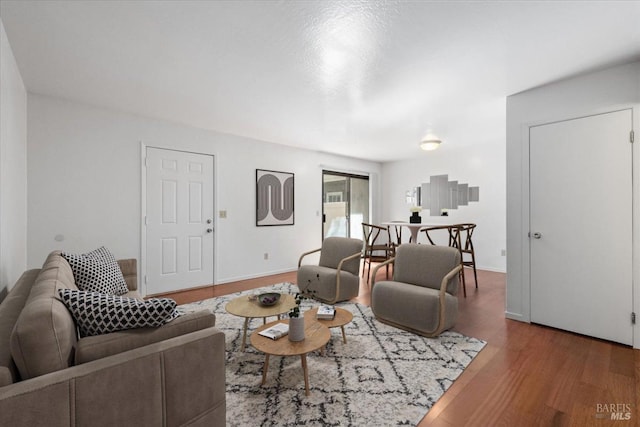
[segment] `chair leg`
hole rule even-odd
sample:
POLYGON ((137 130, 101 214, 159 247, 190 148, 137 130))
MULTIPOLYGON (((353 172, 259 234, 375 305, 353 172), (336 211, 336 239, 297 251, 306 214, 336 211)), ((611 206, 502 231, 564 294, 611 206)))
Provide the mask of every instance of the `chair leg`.
POLYGON ((367 256, 363 257, 362 274, 361 276, 364 277, 366 266, 366 260, 368 259, 365 257, 367 256))
POLYGON ((473 271, 474 273, 475 284, 476 290, 478 287, 477 273, 476 270, 475 258, 472 252, 473 271))
POLYGON ((464 265, 463 265, 461 270, 460 271, 460 275, 462 283, 463 289, 463 294, 466 299, 467 294, 466 293, 466 284, 464 270, 464 265))
POLYGON ((365 255, 363 259, 363 266, 362 273, 362 277, 364 277, 365 273, 365 268, 367 271, 367 282, 369 282, 369 279, 371 267, 371 258, 367 257, 367 256, 366 252, 365 255), (368 265, 367 267, 367 263, 368 261, 368 265))

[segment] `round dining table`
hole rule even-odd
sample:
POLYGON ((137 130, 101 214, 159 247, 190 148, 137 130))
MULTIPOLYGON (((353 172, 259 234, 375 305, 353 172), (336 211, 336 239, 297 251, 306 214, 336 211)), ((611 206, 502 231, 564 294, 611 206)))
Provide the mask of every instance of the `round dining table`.
MULTIPOLYGON (((414 223, 398 221, 391 221, 387 222, 383 222, 382 225, 387 226, 401 227, 405 227, 409 229, 411 236, 410 242, 417 243, 419 231, 424 228, 433 227, 447 226, 449 224, 442 224, 414 223)), ((401 244, 401 241, 396 243, 401 244)))

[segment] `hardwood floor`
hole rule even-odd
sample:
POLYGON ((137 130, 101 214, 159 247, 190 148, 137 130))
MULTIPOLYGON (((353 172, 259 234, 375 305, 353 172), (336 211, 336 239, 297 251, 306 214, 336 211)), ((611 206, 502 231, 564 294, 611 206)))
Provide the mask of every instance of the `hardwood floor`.
MULTIPOLYGON (((545 327, 506 319, 504 315, 505 299, 505 274, 478 270, 479 289, 475 289, 472 275, 467 274, 467 298, 459 297, 459 317, 454 331, 488 341, 487 345, 423 419, 419 425, 456 427, 463 426, 635 426, 640 425, 640 351, 625 346, 545 327), (623 419, 631 411, 631 420, 611 420, 611 411, 621 412, 623 419)), ((287 281, 295 283, 296 276, 294 272, 169 294, 180 304, 287 281)), ((369 306, 370 300, 369 285, 361 279, 360 293, 355 301, 369 306)), ((380 270, 378 280, 384 279, 384 271, 380 270)))

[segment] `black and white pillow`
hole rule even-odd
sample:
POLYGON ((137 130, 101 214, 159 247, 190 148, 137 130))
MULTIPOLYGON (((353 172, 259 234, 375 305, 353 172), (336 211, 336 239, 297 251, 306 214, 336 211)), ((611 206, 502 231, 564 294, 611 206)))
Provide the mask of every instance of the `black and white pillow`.
POLYGON ((111 252, 103 246, 95 250, 85 254, 72 254, 64 252, 61 254, 67 261, 70 265, 73 272, 76 285, 81 290, 96 292, 112 295, 122 295, 128 292, 128 288, 118 264, 111 252))
POLYGON ((143 301, 137 299, 71 289, 59 289, 58 294, 71 313, 75 320, 82 337, 104 334, 122 330, 145 327, 159 327, 179 316, 174 299, 160 298, 143 301))

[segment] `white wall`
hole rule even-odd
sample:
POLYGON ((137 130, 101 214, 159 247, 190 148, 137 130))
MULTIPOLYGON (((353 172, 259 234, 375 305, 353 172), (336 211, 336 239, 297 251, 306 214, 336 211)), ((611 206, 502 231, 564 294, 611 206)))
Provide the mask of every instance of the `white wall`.
MULTIPOLYGON (((640 171, 640 151, 638 147, 638 104, 640 100, 640 61, 620 66, 558 82, 508 97, 507 104, 507 242, 509 250, 507 260, 507 296, 506 307, 507 317, 530 322, 529 243, 527 235, 529 222, 528 179, 528 129, 530 125, 571 118, 607 111, 622 107, 636 106, 634 113, 636 139, 633 163, 634 171, 640 171)), ((637 312, 640 305, 640 234, 637 227, 634 231, 634 307, 637 312)), ((640 174, 634 172, 634 223, 636 227, 640 224, 640 174)), ((640 345, 640 328, 635 327, 635 346, 640 345)), ((614 218, 603 215, 603 225, 614 218)))
POLYGON ((379 164, 257 141, 247 138, 203 130, 42 96, 29 94, 28 129, 29 180, 28 217, 28 265, 39 267, 52 249, 84 252, 105 244, 119 258, 133 257, 141 259, 141 140, 145 145, 211 154, 215 156, 215 211, 227 210, 227 219, 215 218, 215 281, 219 283, 296 269, 300 253, 321 246, 322 166, 340 170, 370 173, 375 184, 381 168, 379 164), (291 172, 295 174, 295 226, 255 227, 255 168, 291 172), (269 260, 263 260, 263 252, 270 252, 269 260), (57 234, 65 237, 61 242, 54 240, 57 234))
POLYGON ((27 264, 27 234, 26 211, 27 177, 26 173, 27 165, 26 151, 27 143, 27 94, 2 22, 0 20, 0 301, 6 290, 10 289, 25 269, 27 264))
MULTIPOLYGON (((506 247, 505 166, 505 140, 504 129, 498 129, 495 135, 482 135, 470 146, 456 148, 453 143, 448 144, 445 140, 437 150, 429 152, 420 151, 416 142, 416 154, 415 159, 385 163, 382 170, 383 221, 398 220, 408 221, 410 213, 405 196, 406 191, 429 181, 432 175, 448 174, 449 180, 467 183, 471 186, 479 186, 480 196, 479 202, 472 202, 455 210, 448 210, 449 217, 430 216, 430 210, 423 210, 421 214, 423 223, 460 223, 469 222, 478 224, 473 238, 477 268, 505 272, 506 258, 500 254, 506 247)), ((408 239, 408 230, 403 230, 403 239, 408 239)), ((418 241, 427 241, 422 233, 418 241)))

